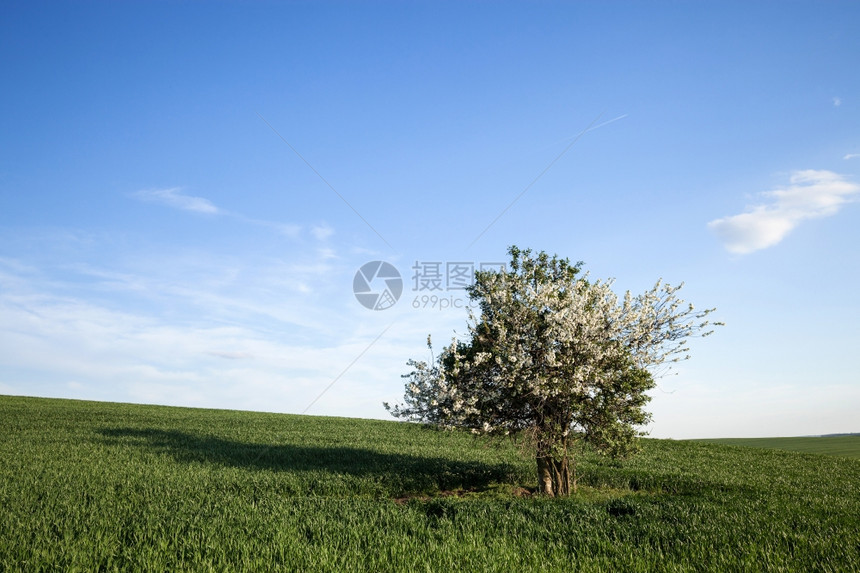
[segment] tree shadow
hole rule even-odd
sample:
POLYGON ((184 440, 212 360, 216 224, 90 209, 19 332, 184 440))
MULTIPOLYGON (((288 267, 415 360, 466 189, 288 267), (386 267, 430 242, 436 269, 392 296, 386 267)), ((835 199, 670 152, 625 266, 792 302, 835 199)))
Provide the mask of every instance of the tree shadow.
POLYGON ((105 428, 98 431, 109 445, 135 445, 169 455, 179 462, 213 464, 222 466, 291 473, 299 475, 316 472, 371 478, 393 496, 406 493, 440 491, 459 489, 484 490, 493 484, 517 482, 517 469, 511 464, 489 464, 481 462, 380 452, 369 449, 338 446, 329 447, 288 444, 270 444, 248 443, 175 430, 124 428, 105 428))

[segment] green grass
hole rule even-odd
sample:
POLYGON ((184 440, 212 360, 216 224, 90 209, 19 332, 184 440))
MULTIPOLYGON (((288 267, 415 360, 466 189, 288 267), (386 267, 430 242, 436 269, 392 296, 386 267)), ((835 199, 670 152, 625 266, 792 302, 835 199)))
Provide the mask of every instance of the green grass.
POLYGON ((533 463, 510 444, 488 447, 467 434, 442 432, 393 422, 85 402, 0 396, 0 571, 207 571, 211 570, 376 571, 859 571, 860 563, 860 460, 704 443, 645 440, 640 456, 622 463, 588 455, 580 462, 580 492, 568 499, 549 499, 522 494, 535 485, 533 463))
POLYGON ((702 440, 696 440, 701 442, 761 448, 776 449, 791 451, 847 457, 860 459, 860 434, 814 437, 787 437, 765 438, 733 438, 702 440))

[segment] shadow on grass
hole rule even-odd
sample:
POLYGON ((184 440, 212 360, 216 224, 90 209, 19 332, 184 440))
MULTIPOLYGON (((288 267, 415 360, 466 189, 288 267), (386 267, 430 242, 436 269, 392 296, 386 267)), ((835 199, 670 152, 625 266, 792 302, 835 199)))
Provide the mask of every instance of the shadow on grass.
POLYGON ((301 474, 309 472, 321 472, 371 478, 391 493, 396 495, 408 492, 428 492, 461 488, 481 490, 498 483, 513 483, 518 479, 516 469, 508 464, 488 464, 481 462, 377 452, 369 449, 346 447, 305 446, 292 444, 259 444, 242 442, 172 430, 120 428, 99 430, 109 445, 135 445, 170 455, 179 462, 216 464, 224 466, 301 474))

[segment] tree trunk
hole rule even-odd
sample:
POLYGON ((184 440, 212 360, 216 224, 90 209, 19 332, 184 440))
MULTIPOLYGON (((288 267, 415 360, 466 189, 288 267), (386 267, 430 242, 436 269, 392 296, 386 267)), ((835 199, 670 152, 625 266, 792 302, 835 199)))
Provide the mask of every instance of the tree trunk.
POLYGON ((538 485, 538 491, 543 494, 550 496, 554 496, 554 489, 552 480, 551 459, 549 456, 538 456, 537 459, 538 485))
POLYGON ((566 452, 561 459, 556 459, 551 456, 537 456, 538 488, 540 493, 553 497, 570 495, 571 491, 571 484, 575 492, 576 484, 575 473, 573 480, 571 477, 571 465, 569 461, 569 457, 566 452))

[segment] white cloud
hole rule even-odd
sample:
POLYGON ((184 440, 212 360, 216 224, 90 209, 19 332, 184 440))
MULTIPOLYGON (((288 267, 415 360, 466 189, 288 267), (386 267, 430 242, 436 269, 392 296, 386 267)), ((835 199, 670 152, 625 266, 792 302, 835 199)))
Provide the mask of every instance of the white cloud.
POLYGON ((860 157, 860 153, 849 153, 844 156, 843 159, 848 160, 860 157))
POLYGON ((839 97, 834 97, 832 100, 834 108, 835 107, 837 107, 841 106, 842 102, 841 98, 839 97))
POLYGON ((217 351, 210 351, 205 354, 213 356, 230 360, 239 360, 244 359, 253 358, 253 355, 245 352, 217 351))
POLYGON ((311 231, 313 235, 317 240, 321 241, 325 240, 334 234, 334 230, 328 225, 323 224, 313 227, 311 231))
POLYGON ((860 191, 860 185, 846 180, 842 175, 827 170, 801 170, 792 173, 788 187, 767 192, 760 195, 768 201, 749 207, 745 213, 713 220, 707 225, 722 240, 726 248, 732 253, 745 254, 776 245, 792 230, 806 219, 819 218, 833 215, 860 191))
POLYGON ((186 195, 182 194, 180 187, 172 187, 174 188, 160 189, 142 190, 135 193, 134 196, 145 201, 160 203, 175 208, 205 214, 217 214, 221 212, 214 204, 205 198, 186 195))
MULTIPOLYGON (((315 340, 310 331, 296 341, 267 325, 248 320, 243 324, 220 326, 201 321, 195 323, 107 308, 96 302, 41 293, 0 293, 0 373, 10 378, 0 393, 23 394, 212 407, 224 407, 301 412, 368 343, 367 336, 356 331, 356 325, 340 326, 343 332, 335 339, 315 340)), ((353 401, 365 394, 360 384, 379 378, 377 371, 359 379, 360 365, 354 365, 339 391, 347 391, 347 380, 355 385, 347 392, 353 401)), ((375 400, 378 411, 383 397, 377 394, 375 400)), ((385 378, 399 381, 397 372, 385 378)))
POLYGON ((323 260, 333 259, 337 258, 337 254, 335 250, 331 248, 321 248, 317 250, 319 257, 323 260))
MULTIPOLYGON (((283 236, 291 238, 298 238, 303 230, 301 225, 278 222, 250 217, 218 207, 206 198, 187 195, 183 194, 181 186, 172 188, 143 190, 131 194, 137 199, 149 202, 158 203, 178 209, 202 214, 227 216, 246 224, 267 228, 283 236)), ((314 237, 322 241, 334 234, 334 230, 326 225, 312 227, 311 232, 314 237)))
POLYGON ((300 234, 302 230, 302 226, 294 224, 283 223, 254 218, 237 213, 232 213, 219 209, 219 213, 229 215, 243 223, 268 228, 281 235, 296 239, 300 234))
POLYGON ((290 224, 284 224, 276 223, 276 230, 281 234, 288 237, 294 238, 298 236, 301 231, 302 227, 300 225, 290 224))
MULTIPOLYGON (((402 388, 401 376, 414 349, 421 351, 428 320, 417 321, 410 330, 392 329, 369 350, 365 350, 394 318, 390 313, 373 313, 361 307, 350 293, 356 261, 335 264, 313 255, 297 254, 286 260, 252 256, 234 259, 200 253, 171 252, 125 261, 120 266, 102 267, 73 262, 39 268, 8 257, 0 258, 0 393, 290 412, 301 413, 344 371, 336 386, 314 404, 313 414, 386 417, 380 403, 402 388)), ((401 305, 400 312, 415 312, 410 305, 401 305)))

